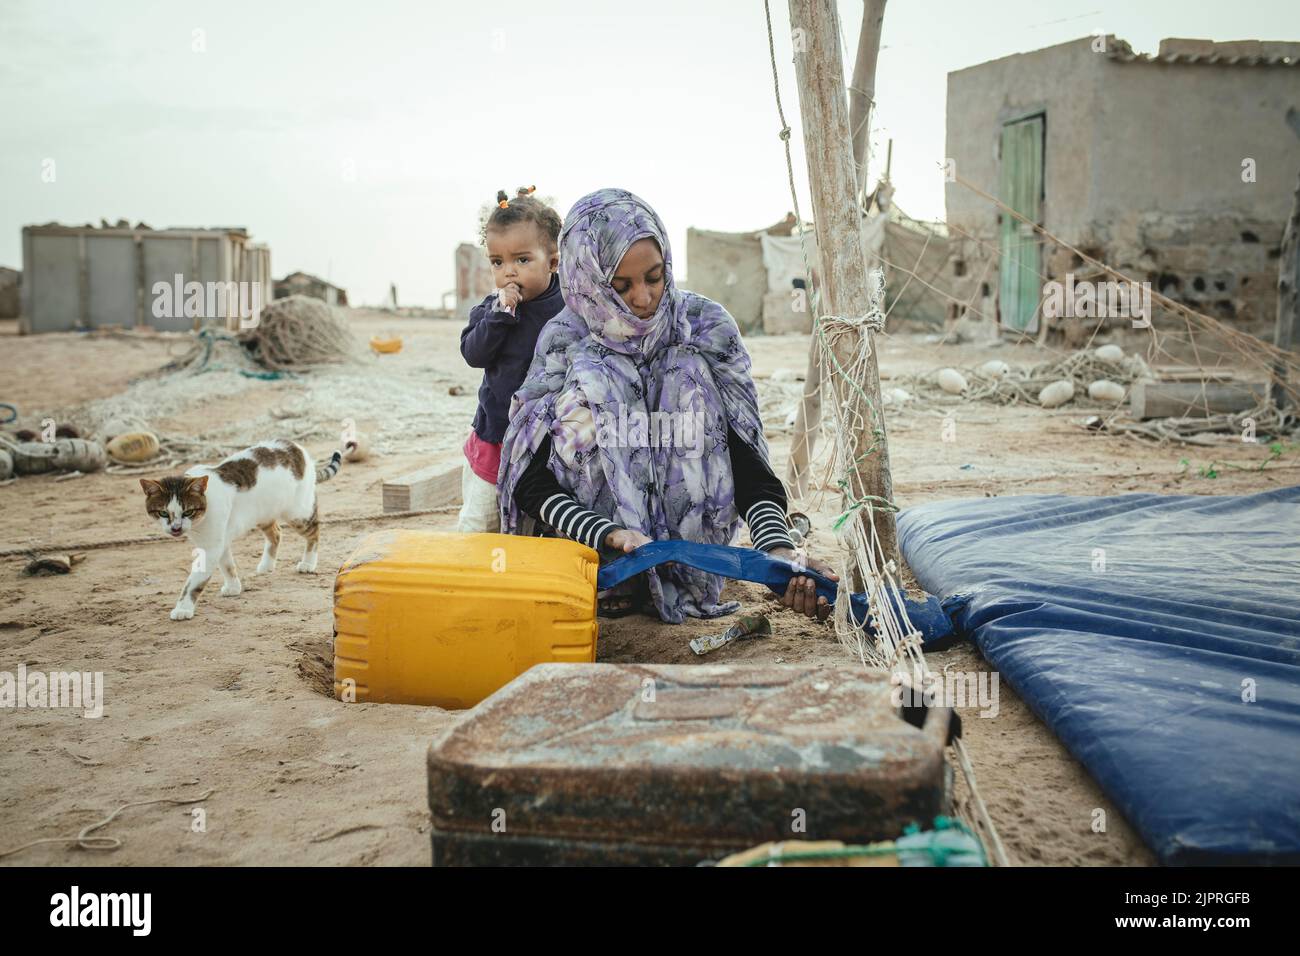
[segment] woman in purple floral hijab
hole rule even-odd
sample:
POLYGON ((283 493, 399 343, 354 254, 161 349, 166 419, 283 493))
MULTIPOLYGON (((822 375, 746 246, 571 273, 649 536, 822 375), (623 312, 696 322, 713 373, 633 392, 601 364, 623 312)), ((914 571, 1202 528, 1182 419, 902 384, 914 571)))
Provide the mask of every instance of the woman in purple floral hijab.
MULTIPOLYGON (((734 319, 717 303, 675 287, 667 233, 656 213, 633 193, 607 188, 580 199, 567 216, 560 237, 560 283, 566 307, 543 328, 524 384, 514 395, 498 481, 504 533, 519 533, 525 515, 532 515, 563 534, 591 545, 629 551, 649 540, 678 539, 732 545, 744 516, 755 547, 793 558, 793 545, 786 530, 784 490, 772 474, 748 357, 734 319)), ((724 579, 677 564, 646 571, 648 595, 663 620, 678 624, 688 616, 709 618, 733 612, 738 604, 719 601, 724 579)), ((802 612, 823 617, 830 609, 817 605, 810 579, 793 580, 784 603, 802 612)))

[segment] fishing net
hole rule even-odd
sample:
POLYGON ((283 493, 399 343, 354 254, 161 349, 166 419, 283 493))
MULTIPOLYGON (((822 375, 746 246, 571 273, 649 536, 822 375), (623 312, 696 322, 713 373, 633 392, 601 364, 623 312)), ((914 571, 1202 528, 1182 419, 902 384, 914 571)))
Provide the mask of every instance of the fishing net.
POLYGON ((273 371, 311 368, 322 365, 339 364, 355 360, 362 354, 362 349, 339 311, 319 299, 301 295, 293 295, 273 302, 261 311, 259 322, 252 328, 240 332, 238 339, 257 363, 273 371))

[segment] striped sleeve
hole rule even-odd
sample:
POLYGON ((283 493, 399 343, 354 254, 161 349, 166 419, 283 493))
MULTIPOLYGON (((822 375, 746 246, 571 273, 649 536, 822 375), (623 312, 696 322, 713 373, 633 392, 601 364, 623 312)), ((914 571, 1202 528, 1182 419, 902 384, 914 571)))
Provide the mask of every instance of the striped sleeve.
POLYGON ((597 550, 610 532, 618 529, 617 525, 600 515, 581 506, 569 496, 562 494, 553 494, 542 503, 540 517, 543 522, 567 537, 597 550))
POLYGON ((778 548, 794 548, 794 543, 790 537, 784 508, 774 501, 761 500, 751 506, 745 517, 749 530, 752 544, 755 549, 766 552, 778 548))

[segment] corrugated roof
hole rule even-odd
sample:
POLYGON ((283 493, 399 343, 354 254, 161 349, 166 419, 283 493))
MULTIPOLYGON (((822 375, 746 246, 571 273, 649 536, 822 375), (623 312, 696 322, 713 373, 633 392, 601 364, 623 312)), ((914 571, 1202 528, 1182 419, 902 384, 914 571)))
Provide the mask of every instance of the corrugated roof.
POLYGON ((1208 64, 1232 66, 1274 66, 1293 67, 1300 66, 1300 58, 1284 54, 1270 55, 1230 55, 1220 52, 1177 52, 1166 54, 1136 54, 1128 42, 1121 40, 1115 40, 1106 53, 1109 58, 1123 62, 1156 62, 1172 64, 1208 64))

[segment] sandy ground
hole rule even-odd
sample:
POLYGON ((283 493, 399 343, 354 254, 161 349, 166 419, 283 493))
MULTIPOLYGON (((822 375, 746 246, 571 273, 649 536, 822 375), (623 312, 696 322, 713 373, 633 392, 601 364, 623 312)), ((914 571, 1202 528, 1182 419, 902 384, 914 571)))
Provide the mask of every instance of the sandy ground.
MULTIPOLYGON (((190 806, 159 804, 128 809, 101 833, 122 839, 121 848, 106 852, 43 844, 0 861, 26 864, 428 864, 429 852, 424 757, 430 739, 461 716, 434 708, 335 702, 330 695, 332 575, 363 533, 395 523, 363 519, 380 511, 380 481, 429 462, 457 459, 457 439, 444 437, 345 469, 319 492, 322 515, 357 519, 324 527, 319 574, 298 575, 286 551, 274 576, 253 577, 261 540, 249 535, 235 549, 246 589, 238 598, 223 598, 210 586, 191 622, 175 623, 167 618, 189 565, 188 547, 172 542, 92 551, 67 577, 23 578, 21 558, 0 559, 0 669, 102 671, 107 685, 104 716, 96 721, 65 710, 5 709, 0 717, 0 853, 37 838, 68 837, 128 802, 208 796, 205 829, 196 828, 190 806)), ((974 406, 957 412, 957 442, 942 442, 940 417, 904 411, 889 418, 896 495, 902 507, 943 498, 1049 492, 1095 495, 1129 492, 1241 493, 1295 481, 1294 460, 1262 471, 1223 468, 1215 481, 1196 476, 1210 451, 1148 447, 1080 430, 1080 412, 974 406)), ((996 719, 965 712, 965 736, 983 796, 1014 863, 1094 865, 1148 864, 1154 858, 1083 770, 1004 682, 996 719), (1092 833, 1093 809, 1107 810, 1108 832, 1092 833)), ((0 400, 19 404, 26 425, 50 410, 120 390, 133 377, 184 351, 183 342, 155 337, 16 336, 13 323, 0 323, 6 370, 0 400)), ((104 540, 150 534, 136 477, 98 474, 66 482, 32 476, 0 488, 0 549, 104 540)), ((438 372, 429 412, 468 427, 477 375, 460 361, 457 322, 373 318, 357 312, 353 320, 361 337, 399 327, 407 343, 397 361, 423 363, 438 372), (446 382, 464 383, 467 395, 450 398, 446 382)), ((721 629, 719 622, 667 626, 644 616, 602 623, 599 660, 692 663, 688 638, 721 629)), ((708 661, 847 662, 851 659, 829 630, 783 612, 772 616, 773 637, 726 648, 708 661)), ((988 355, 1031 364, 1042 356, 1026 348, 931 345, 918 336, 894 336, 883 343, 881 363, 887 377, 949 364, 971 365, 988 355)), ((159 424, 173 434, 206 429, 219 420, 254 416, 306 384, 250 382, 246 393, 205 404, 159 424)), ((748 341, 762 380, 783 369, 803 371, 805 343, 795 337, 758 337, 748 341)), ((987 669, 977 650, 961 647, 929 656, 934 668, 987 669)), ((833 503, 825 494, 814 519, 813 553, 828 546, 833 503)), ((1241 445, 1212 454, 1243 464, 1259 462, 1264 449, 1241 445)), ((730 589, 749 609, 770 605, 759 587, 739 583, 730 589)), ((774 453, 782 474, 789 436, 769 420, 774 453)), ((450 530, 454 514, 404 520, 411 527, 450 530)))

